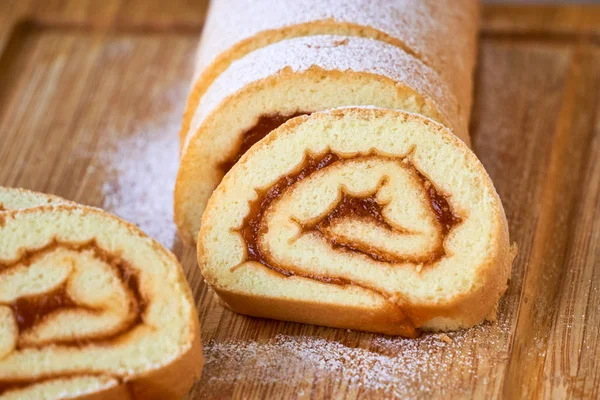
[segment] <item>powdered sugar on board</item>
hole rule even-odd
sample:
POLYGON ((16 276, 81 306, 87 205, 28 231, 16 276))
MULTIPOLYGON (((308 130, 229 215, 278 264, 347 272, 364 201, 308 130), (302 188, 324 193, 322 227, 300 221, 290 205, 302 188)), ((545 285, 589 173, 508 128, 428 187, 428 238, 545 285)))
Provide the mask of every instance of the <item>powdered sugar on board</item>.
MULTIPOLYGON (((291 389, 300 391, 308 383, 306 390, 310 396, 311 386, 321 381, 331 383, 333 393, 352 392, 359 396, 394 398, 408 398, 451 395, 473 395, 474 380, 483 385, 494 385, 482 371, 498 368, 497 364, 506 358, 508 343, 506 339, 509 327, 502 323, 486 324, 471 329, 447 334, 424 334, 420 339, 408 339, 351 332, 344 338, 336 340, 318 335, 300 335, 276 334, 270 338, 253 340, 230 339, 209 341, 204 348, 206 359, 203 381, 206 385, 201 391, 208 393, 218 393, 232 386, 243 387, 245 382, 257 382, 261 385, 271 385, 274 391, 291 389), (306 376, 313 376, 317 382, 306 382, 306 376), (346 337, 359 338, 358 345, 346 337)), ((337 337, 344 337, 343 331, 337 331, 337 337)))
POLYGON ((161 95, 162 105, 164 111, 155 115, 151 125, 140 126, 126 139, 120 140, 116 149, 106 149, 99 157, 113 178, 105 181, 102 189, 104 197, 103 208, 139 226, 142 230, 168 248, 173 246, 176 236, 176 229, 173 219, 173 189, 178 166, 178 156, 179 146, 175 133, 180 127, 180 114, 174 111, 176 105, 180 105, 187 89, 187 85, 172 86, 168 91, 161 95))

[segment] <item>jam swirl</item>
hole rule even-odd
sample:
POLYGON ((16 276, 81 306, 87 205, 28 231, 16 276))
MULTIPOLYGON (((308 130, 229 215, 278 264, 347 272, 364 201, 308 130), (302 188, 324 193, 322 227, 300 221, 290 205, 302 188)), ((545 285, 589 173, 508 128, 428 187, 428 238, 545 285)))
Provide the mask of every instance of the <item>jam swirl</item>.
MULTIPOLYGON (((18 352, 30 348, 42 348, 48 346, 57 346, 73 348, 81 348, 88 345, 107 346, 123 337, 140 325, 144 324, 144 315, 147 304, 140 290, 138 273, 136 269, 125 260, 104 250, 94 240, 81 244, 60 242, 55 240, 42 248, 25 251, 19 260, 8 263, 0 263, 0 278, 14 270, 30 266, 42 257, 49 255, 56 251, 63 250, 78 253, 88 253, 96 260, 108 266, 118 280, 128 297, 129 314, 116 330, 93 335, 89 334, 66 339, 49 340, 31 343, 21 340, 22 335, 26 334, 40 324, 52 319, 55 314, 67 310, 72 310, 82 312, 89 316, 101 313, 105 310, 78 303, 69 293, 67 288, 69 279, 56 287, 40 294, 21 296, 8 303, 0 301, 0 306, 8 307, 12 312, 18 330, 18 334, 14 351, 18 352)), ((77 373, 59 374, 53 374, 49 376, 41 376, 31 379, 3 379, 0 374, 0 395, 7 391, 25 388, 36 383, 79 376, 88 376, 99 375, 90 372, 82 371, 77 373)))
POLYGON ((280 178, 267 189, 258 192, 257 198, 250 203, 250 210, 237 231, 241 234, 246 246, 246 259, 242 262, 254 261, 275 272, 287 277, 298 276, 329 284, 358 286, 381 295, 399 309, 407 318, 406 322, 417 336, 417 323, 413 323, 403 306, 390 295, 379 289, 355 282, 341 275, 328 275, 313 273, 308 269, 303 269, 278 263, 261 245, 260 240, 266 229, 265 216, 286 191, 317 172, 351 160, 370 159, 374 158, 386 162, 398 163, 420 187, 429 209, 441 240, 434 250, 414 256, 403 255, 348 240, 341 240, 329 232, 329 228, 337 222, 349 218, 362 221, 367 220, 372 225, 388 231, 392 234, 411 234, 386 219, 383 209, 386 205, 379 203, 376 192, 363 196, 358 196, 347 193, 341 188, 338 200, 334 207, 316 221, 308 223, 298 223, 301 228, 300 234, 315 234, 328 243, 333 252, 343 252, 367 258, 377 262, 391 264, 414 264, 419 272, 422 268, 433 268, 435 264, 445 257, 444 241, 447 236, 463 220, 453 210, 447 198, 437 189, 433 183, 410 162, 409 157, 401 159, 373 154, 361 155, 345 158, 330 151, 318 156, 307 155, 301 165, 295 171, 280 178))

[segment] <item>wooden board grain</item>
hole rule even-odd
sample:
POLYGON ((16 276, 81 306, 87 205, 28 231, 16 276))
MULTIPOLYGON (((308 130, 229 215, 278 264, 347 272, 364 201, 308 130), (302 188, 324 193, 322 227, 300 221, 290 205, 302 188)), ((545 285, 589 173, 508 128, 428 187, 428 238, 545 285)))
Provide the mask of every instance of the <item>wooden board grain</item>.
POLYGON ((178 239, 172 221, 172 188, 177 166, 177 133, 192 73, 193 56, 206 9, 205 1, 0 0, 0 184, 47 192, 106 209, 136 223, 175 252, 183 264, 198 304, 207 361, 201 380, 194 387, 188 398, 287 398, 291 399, 408 397, 413 398, 600 398, 600 113, 600 6, 486 6, 484 10, 472 127, 473 147, 492 177, 504 203, 513 239, 520 245, 508 292, 501 303, 499 322, 448 335, 451 341, 432 334, 413 340, 245 317, 226 311, 202 281, 192 249, 185 248, 178 239))

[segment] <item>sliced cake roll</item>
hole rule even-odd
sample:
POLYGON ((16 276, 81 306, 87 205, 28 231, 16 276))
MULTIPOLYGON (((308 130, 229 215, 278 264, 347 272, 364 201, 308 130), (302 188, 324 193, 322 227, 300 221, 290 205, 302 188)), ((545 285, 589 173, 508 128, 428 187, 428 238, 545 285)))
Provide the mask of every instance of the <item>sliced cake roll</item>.
POLYGON ((29 192, 0 188, 0 203, 3 207, 0 217, 0 399, 155 399, 176 398, 186 393, 199 375, 203 362, 197 317, 192 296, 181 267, 173 255, 134 226, 100 210, 64 202, 60 199, 29 192))
POLYGON ((203 218, 198 243, 198 259, 203 275, 226 305, 235 311, 248 315, 413 337, 421 330, 452 330, 472 326, 495 316, 498 301, 506 289, 514 253, 510 248, 506 218, 499 198, 489 177, 482 165, 466 145, 442 125, 420 115, 400 111, 372 108, 343 108, 292 119, 250 149, 227 174, 210 199, 203 218))
POLYGON ((279 41, 295 37, 322 35, 326 34, 373 38, 400 48, 417 58, 440 74, 458 99, 461 106, 468 110, 471 106, 472 75, 475 58, 478 18, 478 0, 453 0, 450 4, 436 0, 283 0, 221 0, 211 2, 197 57, 197 65, 194 83, 187 105, 181 132, 183 138, 187 135, 195 112, 201 98, 215 79, 235 61, 253 51, 279 41))
POLYGON ((460 107, 456 98, 443 79, 432 69, 400 48, 380 41, 356 37, 324 36, 296 38, 279 42, 251 53, 234 63, 213 82, 196 111, 190 132, 185 143, 175 189, 175 218, 181 236, 187 243, 194 243, 200 227, 201 216, 208 198, 223 176, 248 148, 290 118, 302 114, 348 105, 371 105, 420 113, 447 126, 465 142, 469 142, 467 131, 469 111, 460 107))

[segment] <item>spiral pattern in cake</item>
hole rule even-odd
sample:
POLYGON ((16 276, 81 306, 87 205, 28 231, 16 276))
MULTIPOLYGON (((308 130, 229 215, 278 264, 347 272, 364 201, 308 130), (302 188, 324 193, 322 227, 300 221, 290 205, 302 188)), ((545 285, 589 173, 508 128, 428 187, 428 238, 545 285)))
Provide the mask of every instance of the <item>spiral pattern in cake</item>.
POLYGON ((174 256, 133 226, 100 210, 34 194, 39 201, 33 201, 30 192, 21 192, 22 206, 18 203, 19 192, 9 189, 0 188, 0 201, 4 210, 0 215, 0 398, 79 398, 96 393, 107 398, 160 398, 184 394, 198 375, 202 364, 198 322, 192 297, 181 268, 174 256))

